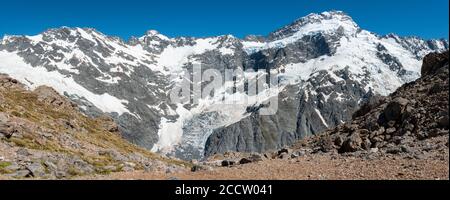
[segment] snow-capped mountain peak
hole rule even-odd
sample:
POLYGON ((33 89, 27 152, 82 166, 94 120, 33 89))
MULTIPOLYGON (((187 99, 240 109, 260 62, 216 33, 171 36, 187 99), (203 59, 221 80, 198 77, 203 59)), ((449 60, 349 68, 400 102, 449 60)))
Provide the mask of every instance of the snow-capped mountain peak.
POLYGON ((317 35, 323 35, 331 37, 332 39, 336 41, 343 37, 355 37, 361 30, 360 28, 350 16, 341 11, 331 11, 318 14, 314 13, 299 19, 292 23, 274 32, 270 33, 268 37, 263 41, 259 40, 251 40, 243 42, 246 52, 251 54, 261 50, 273 48, 281 48, 298 41, 305 37, 313 37, 317 35))
POLYGON ((336 31, 339 29, 349 34, 355 33, 359 28, 359 27, 351 17, 341 11, 331 11, 329 12, 324 12, 320 14, 313 13, 305 17, 300 18, 291 24, 284 27, 270 34, 268 38, 270 41, 274 41, 283 39, 297 35, 297 36, 304 35, 312 34, 320 32, 329 32, 336 31))
POLYGON ((142 42, 143 41, 145 42, 147 42, 143 40, 161 40, 170 41, 170 38, 160 33, 156 30, 150 30, 148 31, 147 31, 145 35, 140 38, 142 42))

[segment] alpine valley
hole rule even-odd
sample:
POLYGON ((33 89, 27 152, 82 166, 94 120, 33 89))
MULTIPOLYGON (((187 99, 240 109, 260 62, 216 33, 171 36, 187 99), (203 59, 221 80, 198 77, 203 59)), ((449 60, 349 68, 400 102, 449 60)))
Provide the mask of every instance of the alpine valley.
MULTIPOLYGON (((90 28, 73 28, 65 27, 48 30, 36 36, 5 36, 0 42, 0 73, 6 74, 22 83, 29 91, 46 85, 69 99, 88 117, 98 117, 107 115, 115 121, 123 138, 130 142, 154 152, 186 160, 199 159, 227 152, 264 152, 288 146, 305 137, 317 134, 351 121, 353 113, 374 97, 389 95, 402 85, 417 80, 421 75, 422 58, 432 52, 443 52, 450 48, 447 40, 424 40, 417 37, 401 37, 395 34, 379 35, 363 29, 348 15, 338 10, 305 16, 265 36, 250 35, 242 39, 229 35, 205 38, 180 37, 170 38, 153 30, 138 38, 132 38, 128 41, 109 36, 90 28), (186 70, 191 73, 194 65, 200 63, 203 69, 217 69, 225 75, 226 69, 263 70, 268 74, 276 74, 279 86, 265 88, 278 99, 278 112, 273 115, 259 115, 259 109, 266 104, 267 100, 253 100, 237 105, 217 106, 219 101, 238 96, 252 96, 248 93, 233 90, 235 83, 225 84, 210 97, 202 99, 197 103, 173 104, 170 98, 170 90, 182 80, 186 70)), ((245 73, 249 77, 255 74, 245 73)))

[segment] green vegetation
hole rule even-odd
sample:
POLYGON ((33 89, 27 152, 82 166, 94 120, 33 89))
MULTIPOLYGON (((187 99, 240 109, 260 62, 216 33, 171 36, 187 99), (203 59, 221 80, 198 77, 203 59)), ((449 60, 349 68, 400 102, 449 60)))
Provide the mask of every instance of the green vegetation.
POLYGON ((1 161, 0 162, 0 174, 5 174, 12 173, 6 169, 8 167, 12 165, 12 163, 11 162, 1 161))

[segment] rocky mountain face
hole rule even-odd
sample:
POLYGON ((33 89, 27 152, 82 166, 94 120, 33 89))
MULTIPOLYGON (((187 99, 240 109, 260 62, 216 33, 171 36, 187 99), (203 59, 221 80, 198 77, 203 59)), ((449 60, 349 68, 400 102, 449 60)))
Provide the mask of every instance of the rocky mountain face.
POLYGON ((437 155, 448 155, 449 141, 449 51, 442 53, 431 53, 424 58, 421 77, 417 80, 404 85, 387 97, 380 97, 374 98, 365 104, 355 113, 351 122, 339 126, 322 134, 318 137, 313 137, 303 144, 303 146, 308 146, 317 151, 325 152, 336 151, 340 153, 369 152, 375 153, 402 154, 415 158, 421 158, 433 152, 437 155))
MULTIPOLYGON (((374 177, 382 177, 384 173, 391 173, 398 170, 397 178, 403 176, 405 171, 409 171, 418 176, 424 175, 432 178, 431 174, 423 173, 424 169, 417 166, 417 162, 432 163, 424 168, 435 170, 435 163, 443 167, 444 179, 448 174, 448 167, 449 138, 449 51, 442 53, 432 53, 425 56, 421 70, 422 75, 418 80, 405 84, 388 96, 382 96, 376 95, 362 105, 352 116, 352 120, 344 124, 339 125, 320 134, 307 137, 290 146, 273 151, 259 153, 227 152, 223 154, 214 155, 208 158, 204 165, 220 166, 236 170, 235 166, 239 165, 241 169, 251 162, 256 169, 263 165, 265 170, 269 169, 279 162, 287 165, 300 162, 305 163, 312 161, 315 168, 321 158, 325 158, 325 162, 320 164, 325 166, 332 162, 339 162, 331 167, 334 171, 351 160, 358 160, 357 163, 363 163, 368 166, 372 162, 379 163, 371 168, 382 168, 382 173, 374 177), (387 166, 402 160, 410 164, 395 167, 390 171, 386 171, 387 166)), ((350 171, 358 170, 358 177, 367 176, 367 172, 351 167, 350 171)), ((320 170, 320 174, 340 174, 344 172, 348 174, 353 174, 344 170, 336 170, 340 172, 324 173, 320 170)))
POLYGON ((20 178, 67 179, 81 175, 98 174, 107 174, 111 172, 143 170, 154 172, 170 170, 184 170, 187 165, 183 166, 183 162, 162 157, 130 143, 120 136, 119 129, 112 119, 106 116, 91 118, 81 113, 75 103, 60 95, 50 87, 40 86, 33 91, 26 90, 25 86, 16 80, 1 73, 0 78, 0 177, 20 178))
MULTIPOLYGON (((264 37, 260 36, 251 36, 241 39, 229 35, 207 38, 169 38, 155 31, 148 31, 143 37, 133 38, 126 42, 118 38, 107 36, 93 29, 67 28, 52 29, 36 36, 5 36, 0 43, 0 72, 7 74, 25 84, 27 88, 34 89, 43 85, 51 86, 59 93, 71 99, 89 116, 99 116, 106 114, 112 117, 127 140, 151 150, 185 159, 199 158, 228 151, 243 151, 260 152, 292 144, 299 138, 318 133, 351 120, 352 114, 365 102, 375 95, 387 96, 399 87, 420 77, 421 59, 429 52, 448 50, 448 40, 424 40, 414 37, 400 37, 393 34, 381 36, 362 29, 346 13, 335 11, 308 15, 264 37), (267 104, 266 100, 254 100, 230 106, 217 106, 224 99, 242 96, 252 99, 255 95, 233 89, 234 85, 245 83, 233 79, 210 97, 197 102, 173 103, 170 99, 170 91, 178 84, 183 83, 184 74, 192 75, 195 64, 201 64, 203 70, 217 69, 225 76, 227 69, 260 70, 277 78, 279 85, 266 89, 278 99, 278 112, 274 115, 260 115, 259 108, 267 104)), ((187 84, 205 84, 206 82, 187 84)), ((250 72, 244 76, 251 76, 250 72)))

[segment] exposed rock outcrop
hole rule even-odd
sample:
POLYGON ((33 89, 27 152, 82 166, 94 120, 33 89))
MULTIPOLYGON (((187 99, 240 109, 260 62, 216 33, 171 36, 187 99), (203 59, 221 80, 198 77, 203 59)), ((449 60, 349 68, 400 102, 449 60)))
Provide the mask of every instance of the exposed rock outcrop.
POLYGON ((449 51, 442 53, 433 53, 426 56, 423 62, 422 71, 422 77, 411 83, 406 84, 389 96, 375 101, 370 102, 357 112, 352 122, 339 126, 316 137, 309 138, 306 145, 321 152, 337 151, 340 153, 345 153, 361 151, 367 152, 380 150, 381 153, 397 154, 401 153, 413 156, 420 156, 423 152, 432 151, 448 150, 449 120, 449 51), (333 141, 331 145, 325 145, 327 140, 333 141))

